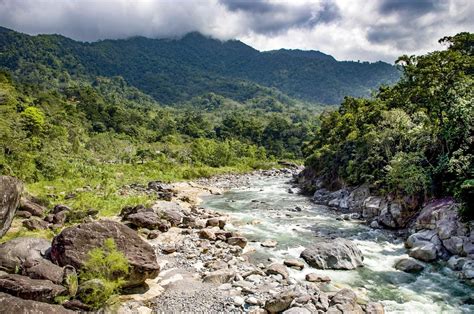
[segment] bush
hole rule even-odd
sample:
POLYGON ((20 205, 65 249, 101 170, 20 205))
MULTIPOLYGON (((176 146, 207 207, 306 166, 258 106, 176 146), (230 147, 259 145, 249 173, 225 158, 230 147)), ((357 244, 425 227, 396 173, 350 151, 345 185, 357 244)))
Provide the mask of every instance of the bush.
POLYGON ((129 273, 129 265, 128 261, 122 252, 118 251, 114 239, 110 238, 104 241, 103 248, 95 248, 89 252, 89 258, 82 268, 79 277, 80 283, 80 288, 78 293, 78 297, 87 304, 96 309, 102 306, 115 294, 117 294, 125 282, 124 278, 129 273))

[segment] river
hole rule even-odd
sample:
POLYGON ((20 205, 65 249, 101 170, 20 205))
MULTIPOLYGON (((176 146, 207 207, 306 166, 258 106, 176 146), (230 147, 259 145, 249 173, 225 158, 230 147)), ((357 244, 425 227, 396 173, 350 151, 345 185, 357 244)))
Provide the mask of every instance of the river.
POLYGON ((419 274, 408 274, 394 269, 393 265, 398 259, 408 256, 401 240, 389 231, 372 229, 357 221, 346 221, 336 220, 337 214, 326 207, 313 204, 308 197, 288 193, 290 177, 254 177, 250 187, 232 189, 222 195, 207 196, 202 205, 207 208, 231 215, 230 228, 236 229, 249 239, 249 245, 256 250, 251 257, 256 263, 271 258, 281 262, 286 258, 299 256, 303 249, 314 241, 316 236, 331 237, 342 237, 354 241, 363 253, 365 266, 351 271, 318 270, 307 266, 301 271, 290 269, 290 276, 297 280, 304 280, 306 274, 312 272, 329 276, 333 281, 324 288, 329 291, 341 287, 348 286, 375 301, 380 301, 385 307, 386 313, 474 313, 474 304, 466 304, 474 298, 474 288, 459 281, 451 270, 440 263, 425 264, 426 268, 419 274), (269 239, 275 239, 279 244, 274 248, 264 248, 259 243, 269 239), (297 206, 302 211, 294 211, 297 206))

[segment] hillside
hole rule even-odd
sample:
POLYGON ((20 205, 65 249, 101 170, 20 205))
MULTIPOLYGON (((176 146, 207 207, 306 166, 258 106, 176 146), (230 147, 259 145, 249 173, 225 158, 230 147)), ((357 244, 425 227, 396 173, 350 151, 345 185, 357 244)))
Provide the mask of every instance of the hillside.
POLYGON ((274 88, 291 97, 309 102, 327 104, 337 104, 346 96, 367 96, 381 84, 392 84, 400 77, 395 67, 383 62, 372 63, 340 62, 329 56, 317 51, 284 50, 260 52, 239 41, 233 40, 223 42, 206 37, 198 33, 191 33, 180 39, 152 39, 137 37, 124 40, 107 40, 90 43, 78 42, 59 35, 46 35, 30 36, 0 27, 0 66, 8 69, 24 82, 36 84, 40 83, 52 86, 65 83, 70 77, 92 79, 96 76, 122 76, 128 84, 151 96, 160 103, 169 104, 185 101, 208 92, 213 92, 238 101, 243 101, 253 97, 258 92, 266 88, 274 88))

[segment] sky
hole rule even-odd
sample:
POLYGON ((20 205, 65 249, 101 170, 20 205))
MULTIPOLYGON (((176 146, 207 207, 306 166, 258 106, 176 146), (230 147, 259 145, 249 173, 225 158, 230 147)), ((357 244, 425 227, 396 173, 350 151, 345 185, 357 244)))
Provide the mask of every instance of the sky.
POLYGON ((221 40, 238 39, 259 50, 288 49, 318 50, 331 55, 339 60, 384 61, 393 63, 398 56, 405 54, 420 54, 444 48, 438 44, 438 39, 464 31, 474 32, 474 0, 255 0, 75 0, 0 0, 0 26, 29 34, 60 34, 76 40, 91 41, 142 36, 153 38, 176 38, 194 30, 221 40))

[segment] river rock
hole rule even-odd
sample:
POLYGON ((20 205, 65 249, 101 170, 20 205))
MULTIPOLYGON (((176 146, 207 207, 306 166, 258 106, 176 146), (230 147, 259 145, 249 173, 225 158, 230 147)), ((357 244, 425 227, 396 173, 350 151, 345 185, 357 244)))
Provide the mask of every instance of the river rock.
POLYGON ((203 279, 203 282, 222 284, 229 282, 235 277, 235 272, 231 270, 225 269, 221 269, 216 271, 208 273, 203 279))
POLYGON ((180 204, 176 202, 162 201, 157 201, 152 208, 156 214, 157 213, 160 218, 166 220, 170 222, 172 226, 176 227, 182 222, 184 209, 180 204))
POLYGON ((43 216, 44 212, 45 212, 45 208, 40 205, 35 203, 32 201, 25 198, 21 198, 20 201, 19 210, 29 212, 31 215, 39 217, 43 216))
POLYGON ((301 257, 311 266, 320 269, 339 269, 348 270, 363 266, 363 257, 361 252, 357 247, 357 246, 347 239, 339 238, 335 239, 320 239, 318 242, 307 248, 301 253, 301 257))
POLYGON ((394 266, 397 270, 400 270, 409 273, 413 273, 422 271, 425 267, 420 263, 413 259, 409 258, 404 258, 397 261, 394 266))
POLYGON ((63 278, 64 272, 63 268, 57 265, 46 259, 42 258, 43 259, 28 259, 22 263, 22 274, 27 276, 33 279, 45 279, 50 281, 56 284, 60 284, 63 282, 63 278))
POLYGON ((303 269, 305 264, 301 260, 295 259, 287 259, 282 263, 287 266, 292 268, 299 269, 299 270, 303 269))
POLYGON ((42 314, 73 314, 77 312, 66 309, 60 305, 56 305, 40 302, 29 300, 25 300, 11 295, 6 293, 0 292, 0 314, 10 314, 15 313, 31 314, 35 313, 42 314))
POLYGON ((283 314, 311 314, 311 311, 303 307, 291 307, 283 312, 283 314))
POLYGON ((284 265, 276 263, 273 263, 267 267, 266 272, 269 275, 273 274, 278 275, 278 274, 282 276, 284 278, 282 279, 286 279, 290 276, 289 275, 287 268, 284 265))
POLYGON ((214 241, 216 240, 216 236, 212 229, 203 229, 199 231, 199 236, 201 239, 205 239, 209 240, 214 241))
POLYGON ((364 200, 368 197, 370 196, 370 191, 368 185, 362 185, 352 190, 347 199, 347 203, 348 207, 351 211, 355 211, 362 212, 363 208, 364 200))
POLYGON ((462 272, 463 278, 471 280, 474 279, 474 262, 473 260, 469 260, 465 262, 462 268, 462 272))
POLYGON ((238 246, 242 248, 243 250, 247 244, 247 239, 244 237, 235 236, 227 239, 227 243, 231 245, 238 246))
POLYGON ((408 252, 409 256, 423 261, 428 262, 434 261, 437 257, 437 250, 436 246, 432 243, 431 242, 427 242, 425 243, 414 247, 408 252))
POLYGON ((435 229, 437 226, 440 218, 447 218, 447 216, 451 216, 446 220, 451 220, 457 213, 452 210, 455 206, 455 201, 451 198, 443 198, 441 199, 435 199, 425 204, 419 214, 415 222, 415 227, 417 230, 426 229, 435 229))
POLYGON ((327 276, 321 276, 315 273, 310 273, 305 276, 305 279, 310 282, 329 282, 332 280, 327 276))
POLYGON ((364 200, 363 205, 363 209, 362 216, 365 218, 371 218, 379 215, 380 212, 384 202, 383 198, 375 196, 369 196, 364 200))
POLYGON ((464 244, 463 238, 457 236, 453 236, 451 237, 441 241, 448 252, 454 255, 458 255, 463 253, 463 242, 464 244))
POLYGON ((19 237, 4 243, 0 244, 0 270, 7 271, 5 272, 13 273, 19 269, 25 261, 43 260, 49 251, 51 246, 48 240, 39 238, 23 237, 19 237))
POLYGON ((264 247, 273 248, 277 246, 278 242, 275 240, 268 239, 270 240, 266 240, 260 244, 262 245, 260 246, 264 247))
POLYGON ((7 176, 0 176, 0 237, 2 237, 8 230, 14 217, 18 207, 23 189, 23 185, 20 181, 15 178, 7 176))
POLYGON ((62 204, 57 204, 59 205, 55 205, 53 209, 52 214, 56 214, 60 212, 64 212, 62 211, 69 212, 73 210, 71 208, 67 206, 62 204))
POLYGON ((22 224, 25 228, 31 231, 40 230, 44 230, 48 228, 49 227, 49 223, 36 217, 32 217, 28 219, 23 221, 22 224))
POLYGON ((368 314, 383 314, 385 313, 384 308, 382 304, 378 302, 369 302, 366 307, 366 308, 365 312, 368 314))
POLYGON ((453 270, 458 271, 462 270, 462 269, 464 265, 468 260, 467 258, 463 257, 456 256, 452 256, 449 259, 447 263, 449 268, 450 268, 453 270))
POLYGON ((102 247, 105 240, 112 237, 117 245, 117 249, 123 253, 127 259, 130 265, 130 272, 126 279, 127 281, 125 286, 133 286, 141 284, 148 278, 155 278, 159 273, 160 268, 157 262, 157 258, 154 249, 146 242, 133 230, 118 222, 107 220, 100 220, 81 224, 71 227, 65 229, 57 236, 53 240, 51 251, 52 260, 61 266, 70 265, 74 266, 76 269, 80 269, 88 259, 88 253, 95 248, 102 247))
POLYGON ((268 312, 273 313, 278 313, 283 311, 287 309, 295 298, 299 295, 298 294, 292 291, 286 291, 281 293, 269 300, 267 300, 264 307, 268 312))
POLYGON ((218 227, 221 229, 223 229, 224 228, 226 223, 225 220, 221 219, 217 217, 213 217, 215 218, 211 218, 206 221, 206 227, 218 227))
POLYGON ((32 279, 28 277, 15 274, 9 274, 7 275, 0 276, 0 292, 5 292, 17 297, 24 299, 32 300, 51 303, 54 302, 54 297, 67 295, 67 289, 61 285, 57 285, 48 280, 32 279))
POLYGON ((132 214, 130 214, 126 216, 126 220, 130 222, 135 226, 141 228, 146 228, 151 230, 158 229, 161 224, 162 219, 161 221, 160 217, 154 212, 152 211, 143 211, 132 214))

